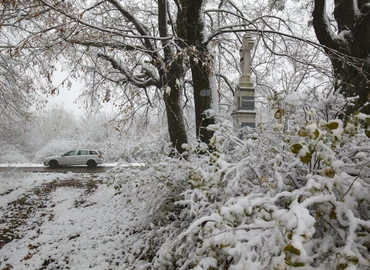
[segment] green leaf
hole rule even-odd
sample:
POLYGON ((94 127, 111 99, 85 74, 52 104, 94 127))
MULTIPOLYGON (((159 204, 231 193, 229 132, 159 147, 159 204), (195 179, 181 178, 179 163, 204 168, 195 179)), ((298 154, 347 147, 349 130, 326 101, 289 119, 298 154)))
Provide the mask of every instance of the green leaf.
POLYGON ((295 144, 291 146, 290 149, 292 153, 297 154, 298 154, 301 149, 302 149, 302 145, 300 144, 295 144))
POLYGON ((303 128, 301 128, 298 133, 299 136, 303 137, 307 137, 308 136, 308 132, 303 128))
POLYGON ((339 127, 339 123, 337 122, 331 122, 327 124, 326 123, 326 127, 332 130, 337 129, 339 127))
POLYGON ((370 126, 370 117, 367 117, 365 121, 365 125, 366 127, 370 126))
POLYGON ((292 262, 290 257, 287 257, 285 260, 285 261, 288 266, 295 267, 301 267, 305 266, 305 263, 303 262, 292 262))
POLYGON ((327 167, 329 168, 326 168, 324 172, 326 176, 328 176, 330 178, 334 178, 335 174, 335 170, 331 167, 327 167))
POLYGON ((354 256, 348 256, 347 259, 350 263, 351 262, 356 265, 360 262, 359 261, 358 257, 354 256))
POLYGON ((311 138, 316 140, 319 136, 320 134, 319 130, 315 129, 315 130, 312 135, 311 137, 310 135, 311 138))
POLYGON ((336 220, 337 219, 336 210, 334 206, 331 210, 329 215, 330 219, 335 219, 336 220))
POLYGON ((305 263, 303 262, 292 262, 290 265, 290 266, 295 267, 301 267, 305 266, 305 263))
POLYGON ((305 156, 301 156, 300 159, 302 163, 306 164, 310 163, 312 158, 312 154, 308 152, 307 152, 305 156))
POLYGON ((289 253, 294 254, 299 256, 301 253, 301 251, 293 246, 290 242, 288 245, 284 247, 283 251, 288 254, 289 253))

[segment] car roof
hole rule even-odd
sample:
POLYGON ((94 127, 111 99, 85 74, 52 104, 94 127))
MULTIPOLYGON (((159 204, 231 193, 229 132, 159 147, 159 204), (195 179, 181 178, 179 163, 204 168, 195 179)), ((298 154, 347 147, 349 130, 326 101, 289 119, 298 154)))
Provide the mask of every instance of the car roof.
POLYGON ((101 151, 96 149, 92 149, 78 148, 80 149, 75 149, 66 151, 64 152, 78 151, 94 151, 101 152, 101 151))

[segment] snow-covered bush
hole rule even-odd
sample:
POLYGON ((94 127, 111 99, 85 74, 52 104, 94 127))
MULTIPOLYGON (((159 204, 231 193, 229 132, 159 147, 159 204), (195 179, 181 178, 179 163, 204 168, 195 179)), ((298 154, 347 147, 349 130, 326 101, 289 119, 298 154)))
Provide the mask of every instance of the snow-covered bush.
POLYGON ((71 149, 73 149, 79 146, 79 141, 74 139, 66 138, 64 139, 56 139, 52 140, 44 145, 44 146, 35 153, 35 161, 42 161, 43 159, 44 158, 48 156, 61 154, 71 149))
POLYGON ((0 142, 0 153, 1 151, 0 159, 0 163, 7 163, 5 164, 12 163, 25 163, 29 161, 27 157, 16 147, 14 145, 8 144, 5 142, 0 142))
POLYGON ((143 205, 136 213, 143 213, 137 218, 138 226, 127 234, 129 242, 124 263, 127 269, 177 269, 290 269, 298 267, 302 269, 368 269, 370 265, 370 195, 370 116, 357 113, 344 122, 338 118, 338 96, 328 96, 319 102, 312 102, 307 95, 293 95, 285 96, 276 111, 274 123, 261 124, 254 130, 247 130, 241 134, 235 134, 229 122, 214 126, 216 131, 212 141, 213 151, 205 155, 199 155, 197 151, 204 153, 208 149, 205 145, 188 146, 188 159, 168 159, 164 162, 151 165, 145 170, 112 172, 110 181, 130 205, 137 207, 143 205))
POLYGON ((187 161, 163 157, 160 163, 148 164, 146 168, 131 168, 119 167, 113 170, 108 173, 107 182, 115 187, 117 191, 117 196, 121 196, 126 205, 135 213, 137 226, 126 232, 127 239, 127 243, 122 247, 125 258, 121 261, 123 269, 138 269, 139 265, 145 265, 149 261, 153 260, 159 248, 167 238, 176 236, 190 224, 186 220, 186 212, 182 212, 183 208, 175 203, 181 199, 180 194, 190 187, 187 183, 187 171, 186 167, 187 161))

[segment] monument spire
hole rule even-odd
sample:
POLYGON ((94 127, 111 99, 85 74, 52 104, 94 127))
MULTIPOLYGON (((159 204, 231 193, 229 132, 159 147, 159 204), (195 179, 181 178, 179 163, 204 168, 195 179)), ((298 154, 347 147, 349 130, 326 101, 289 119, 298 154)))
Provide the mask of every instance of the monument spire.
POLYGON ((235 95, 233 117, 238 128, 247 126, 255 128, 255 117, 256 113, 255 108, 254 91, 255 91, 253 82, 251 80, 251 64, 252 62, 251 51, 253 48, 255 43, 251 36, 247 34, 243 36, 243 43, 240 50, 240 59, 241 75, 239 79, 239 84, 236 90, 235 95))
MULTIPOLYGON (((247 35, 243 35, 243 42, 242 46, 240 50, 240 54, 241 70, 242 74, 240 78, 239 83, 240 85, 246 83, 246 84, 251 83, 251 61, 252 63, 251 50, 253 49, 254 45, 254 41, 251 36, 247 35)), ((249 87, 253 86, 253 82, 252 85, 244 85, 249 87)))

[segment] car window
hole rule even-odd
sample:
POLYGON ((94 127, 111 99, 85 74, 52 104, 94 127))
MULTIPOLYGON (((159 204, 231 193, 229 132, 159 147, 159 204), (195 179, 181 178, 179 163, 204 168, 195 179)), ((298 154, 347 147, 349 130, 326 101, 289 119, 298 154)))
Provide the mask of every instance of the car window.
POLYGON ((89 151, 90 155, 97 155, 97 152, 95 151, 89 151))
POLYGON ((66 156, 71 156, 76 155, 76 151, 70 151, 68 152, 67 152, 63 155, 66 156))
POLYGON ((87 150, 79 150, 77 154, 78 155, 89 155, 89 151, 87 150))

